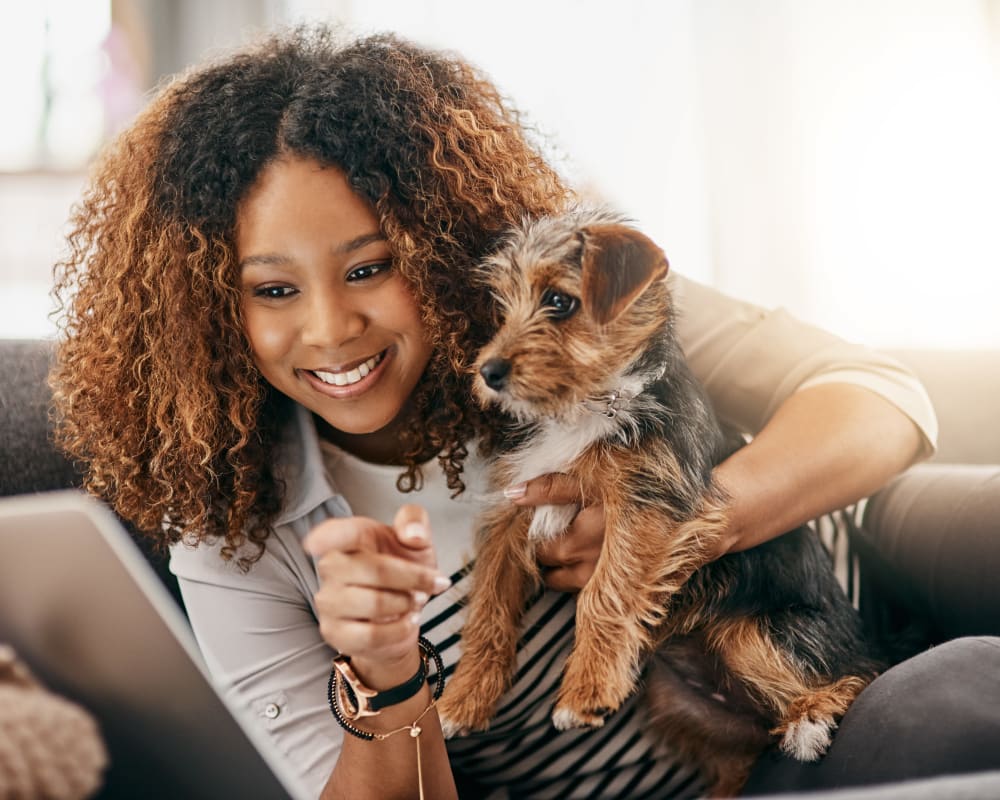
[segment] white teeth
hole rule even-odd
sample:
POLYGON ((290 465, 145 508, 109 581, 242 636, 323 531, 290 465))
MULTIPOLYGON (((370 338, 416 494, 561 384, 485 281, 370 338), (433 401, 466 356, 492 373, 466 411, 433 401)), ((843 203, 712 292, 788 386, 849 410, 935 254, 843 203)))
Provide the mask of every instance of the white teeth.
POLYGON ((325 383, 340 386, 347 386, 357 383, 370 373, 381 360, 382 356, 379 354, 370 358, 366 361, 354 368, 346 372, 333 372, 314 370, 313 373, 325 383))

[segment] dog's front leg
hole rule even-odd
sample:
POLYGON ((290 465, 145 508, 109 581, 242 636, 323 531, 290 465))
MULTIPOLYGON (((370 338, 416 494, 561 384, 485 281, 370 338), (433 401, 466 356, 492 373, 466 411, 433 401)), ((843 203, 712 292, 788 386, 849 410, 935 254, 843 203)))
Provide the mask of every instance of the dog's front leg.
POLYGON ((509 687, 514 670, 521 615, 531 593, 538 584, 538 569, 527 533, 530 510, 508 505, 490 515, 482 532, 472 586, 468 598, 468 613, 462 632, 462 655, 438 705, 438 711, 446 736, 487 728, 500 698, 509 687))
MULTIPOLYGON (((561 690, 553 715, 553 722, 559 729, 602 725, 604 716, 616 710, 635 689, 643 658, 653 643, 655 632, 665 619, 670 600, 696 569, 707 562, 726 521, 721 507, 707 502, 700 517, 678 525, 664 510, 625 493, 606 492, 604 502, 606 524, 604 542, 595 572, 578 597, 575 646, 566 664, 561 690)), ((630 482, 619 478, 608 484, 620 488, 630 482)))
POLYGON ((580 593, 577 602, 575 644, 566 664, 559 696, 553 714, 553 724, 560 729, 602 725, 605 716, 617 710, 636 687, 642 655, 650 645, 650 628, 662 615, 662 605, 646 581, 652 561, 648 538, 639 532, 657 531, 656 515, 626 512, 618 503, 605 499, 605 538, 595 572, 580 593))

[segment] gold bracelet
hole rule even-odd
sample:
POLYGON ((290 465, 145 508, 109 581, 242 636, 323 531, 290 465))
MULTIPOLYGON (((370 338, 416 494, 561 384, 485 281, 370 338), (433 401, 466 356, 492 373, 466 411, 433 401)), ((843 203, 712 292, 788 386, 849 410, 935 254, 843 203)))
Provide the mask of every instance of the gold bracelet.
POLYGON ((342 726, 354 735, 369 741, 373 740, 382 741, 398 733, 408 731, 416 746, 417 763, 418 792, 420 800, 425 800, 425 796, 423 779, 421 750, 419 738, 422 732, 419 722, 436 706, 436 698, 432 698, 429 704, 417 717, 413 722, 390 731, 382 733, 363 731, 344 721, 340 721, 342 726))

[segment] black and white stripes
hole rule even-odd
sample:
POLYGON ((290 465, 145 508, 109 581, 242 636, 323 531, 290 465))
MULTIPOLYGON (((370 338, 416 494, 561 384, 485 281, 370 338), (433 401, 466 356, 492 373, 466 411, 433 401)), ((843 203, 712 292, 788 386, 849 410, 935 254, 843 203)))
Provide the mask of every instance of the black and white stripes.
MULTIPOLYGON (((448 748, 454 768, 478 782, 491 798, 683 798, 700 796, 701 787, 696 773, 656 747, 644 734, 644 715, 634 697, 600 729, 559 732, 552 726, 550 716, 565 661, 573 645, 575 601, 572 595, 543 590, 530 601, 518 646, 517 669, 513 685, 501 700, 494 720, 487 731, 449 740, 448 748)), ((422 632, 441 651, 447 677, 453 672, 461 651, 462 602, 470 581, 467 568, 451 576, 455 583, 449 591, 433 599, 425 611, 422 632)))

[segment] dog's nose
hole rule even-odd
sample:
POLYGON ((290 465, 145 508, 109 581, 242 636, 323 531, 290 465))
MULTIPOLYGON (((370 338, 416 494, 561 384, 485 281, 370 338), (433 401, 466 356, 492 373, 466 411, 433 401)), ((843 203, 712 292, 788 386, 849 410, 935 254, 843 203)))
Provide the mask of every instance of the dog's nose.
POLYGON ((503 388, 506 383, 511 367, 510 362, 505 359, 499 358, 490 358, 484 363, 480 369, 480 373, 487 385, 493 390, 498 391, 503 388))

